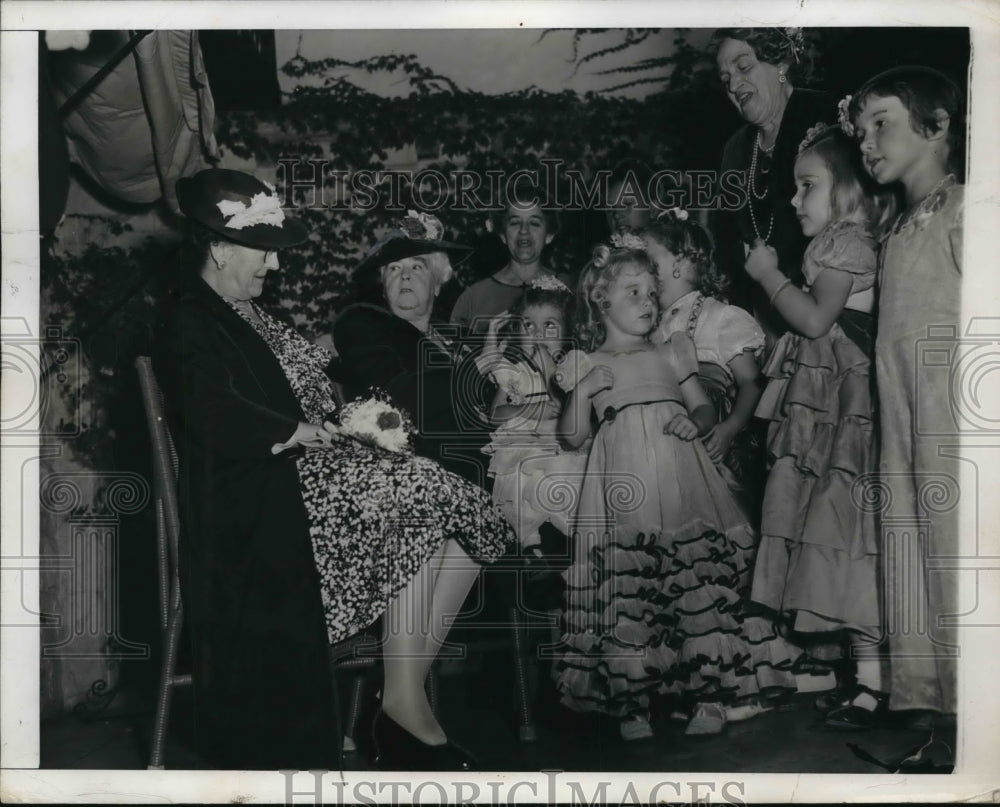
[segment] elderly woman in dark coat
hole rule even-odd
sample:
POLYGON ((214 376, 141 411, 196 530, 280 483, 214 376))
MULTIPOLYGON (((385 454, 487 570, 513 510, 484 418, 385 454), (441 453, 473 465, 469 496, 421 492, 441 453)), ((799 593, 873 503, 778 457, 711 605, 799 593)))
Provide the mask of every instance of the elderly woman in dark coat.
POLYGON ((390 768, 454 769, 471 767, 471 759, 448 740, 428 705, 423 680, 447 632, 444 620, 459 609, 483 562, 498 558, 513 540, 513 533, 482 491, 432 462, 378 440, 363 442, 329 422, 335 396, 325 369, 332 357, 256 305, 268 272, 278 270, 277 249, 303 241, 308 235, 299 223, 285 217, 272 187, 240 172, 212 169, 178 182, 178 198, 200 248, 195 278, 168 320, 155 364, 179 439, 181 471, 178 481, 182 520, 181 581, 193 649, 197 723, 202 754, 213 764, 241 768, 332 768, 339 757, 327 648, 385 617, 383 706, 375 722, 375 742, 383 765, 390 768))
POLYGON ((467 257, 468 248, 442 240, 443 228, 437 217, 413 212, 375 244, 356 271, 361 284, 377 283, 385 305, 355 304, 341 312, 334 323, 333 339, 338 355, 330 373, 342 384, 346 399, 365 394, 370 388, 379 388, 410 413, 417 428, 416 452, 485 488, 487 459, 481 450, 489 441, 491 428, 484 405, 492 400, 492 389, 475 364, 478 345, 463 327, 433 318, 434 301, 453 273, 452 261, 467 257))
POLYGON ((746 172, 745 201, 738 209, 721 209, 711 218, 718 266, 730 280, 729 300, 755 313, 771 342, 788 328, 766 297, 743 270, 747 252, 758 240, 773 246, 778 252, 780 269, 796 286, 802 283, 801 262, 808 239, 803 236, 791 200, 795 193, 793 169, 798 146, 808 129, 818 122, 832 122, 836 112, 833 101, 825 94, 794 86, 806 66, 805 42, 800 28, 718 29, 713 36, 719 78, 728 97, 746 123, 731 136, 724 148, 720 173, 746 172))

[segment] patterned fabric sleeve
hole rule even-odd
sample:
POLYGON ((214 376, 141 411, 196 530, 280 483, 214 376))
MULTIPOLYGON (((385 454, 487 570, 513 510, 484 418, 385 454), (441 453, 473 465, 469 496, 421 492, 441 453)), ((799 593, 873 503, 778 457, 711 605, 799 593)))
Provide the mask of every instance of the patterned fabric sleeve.
POLYGON ((748 312, 737 306, 727 305, 719 311, 715 336, 719 357, 724 364, 745 353, 750 353, 759 361, 765 346, 765 336, 759 324, 748 312))
POLYGON ((873 240, 860 225, 852 223, 842 223, 828 228, 814 239, 808 249, 805 262, 806 279, 810 286, 824 269, 831 268, 848 273, 852 276, 852 294, 872 288, 875 282, 876 256, 873 240))
POLYGON ((571 392, 592 368, 593 364, 587 354, 576 349, 570 351, 556 367, 554 378, 558 386, 565 392, 571 392))

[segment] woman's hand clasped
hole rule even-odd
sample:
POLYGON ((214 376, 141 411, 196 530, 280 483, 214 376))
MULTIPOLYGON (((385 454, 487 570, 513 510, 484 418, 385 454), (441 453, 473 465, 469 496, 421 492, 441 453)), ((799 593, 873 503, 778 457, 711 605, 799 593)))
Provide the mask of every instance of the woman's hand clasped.
POLYGON ((330 448, 334 443, 344 440, 345 437, 336 425, 328 421, 324 421, 322 425, 300 422, 295 432, 289 440, 283 443, 273 444, 272 453, 277 454, 294 447, 299 446, 307 448, 330 448))

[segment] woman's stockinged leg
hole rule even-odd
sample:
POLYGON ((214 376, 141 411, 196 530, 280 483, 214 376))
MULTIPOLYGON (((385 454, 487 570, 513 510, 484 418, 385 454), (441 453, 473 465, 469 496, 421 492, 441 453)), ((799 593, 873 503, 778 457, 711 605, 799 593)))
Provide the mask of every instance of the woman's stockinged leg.
POLYGON ((454 620, 460 612, 467 597, 481 570, 481 566, 472 559, 455 540, 447 540, 444 545, 444 551, 440 556, 436 554, 432 559, 433 571, 432 598, 429 629, 425 644, 425 657, 428 669, 444 643, 454 620))
POLYGON ((384 682, 382 708, 389 717, 420 740, 431 745, 443 744, 447 738, 431 709, 424 686, 428 671, 446 637, 451 618, 458 613, 480 569, 455 542, 449 540, 444 543, 420 569, 416 575, 389 605, 385 619, 385 637, 383 646, 384 682))

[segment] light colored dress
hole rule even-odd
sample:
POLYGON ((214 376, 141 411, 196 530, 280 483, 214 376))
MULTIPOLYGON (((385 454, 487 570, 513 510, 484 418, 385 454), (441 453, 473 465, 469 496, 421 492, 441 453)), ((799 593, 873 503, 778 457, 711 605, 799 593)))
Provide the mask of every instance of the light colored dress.
POLYGON ((780 613, 795 613, 794 629, 803 632, 824 632, 847 628, 875 637, 880 625, 877 578, 878 544, 873 511, 860 505, 863 495, 860 485, 870 481, 875 467, 875 436, 871 387, 871 362, 867 351, 845 333, 865 321, 870 335, 876 268, 875 242, 862 225, 842 221, 828 226, 809 243, 802 264, 807 291, 823 271, 831 269, 849 273, 852 283, 844 314, 826 335, 811 339, 789 331, 777 341, 763 373, 770 379, 755 414, 769 421, 767 451, 772 464, 767 481, 762 509, 761 540, 754 576, 752 599, 780 613))
MULTIPOLYGON (((735 377, 728 363, 742 355, 751 355, 756 362, 761 359, 765 344, 765 336, 759 324, 747 311, 695 290, 681 297, 665 308, 657 336, 658 341, 664 341, 677 332, 686 333, 694 342, 699 368, 699 381, 715 407, 718 423, 727 418, 731 412, 738 390, 735 377)), ((720 471, 754 523, 762 493, 762 444, 754 429, 748 425, 733 440, 723 459, 720 471)))
POLYGON ((676 694, 695 700, 726 700, 777 693, 795 686, 791 668, 796 654, 765 619, 745 615, 741 595, 748 586, 756 535, 700 440, 684 441, 663 431, 677 414, 687 414, 679 385, 698 371, 694 347, 685 334, 676 334, 665 344, 654 349, 617 353, 569 354, 560 384, 571 390, 593 365, 608 365, 614 374, 616 385, 595 395, 592 402, 600 422, 588 460, 573 530, 573 563, 566 572, 566 626, 562 655, 553 668, 563 703, 577 711, 598 711, 621 717, 646 712, 651 694, 676 694))
POLYGON ((886 546, 887 628, 891 657, 890 710, 925 709, 955 713, 957 639, 954 628, 937 625, 940 616, 958 613, 958 572, 927 569, 926 557, 946 558, 959 556, 958 517, 960 462, 957 458, 959 438, 949 386, 950 357, 959 349, 962 260, 963 187, 950 177, 929 195, 885 240, 880 258, 877 336, 875 358, 881 432, 879 475, 890 497, 880 497, 882 532, 886 546))
POLYGON ((488 357, 480 366, 506 395, 507 403, 513 405, 546 402, 544 415, 514 417, 491 434, 491 443, 482 450, 491 456, 488 474, 493 478, 493 500, 516 530, 523 548, 541 543, 539 528, 548 522, 568 536, 573 505, 578 497, 578 490, 585 467, 589 445, 570 451, 559 443, 556 433, 560 408, 547 389, 542 375, 530 362, 488 357))

